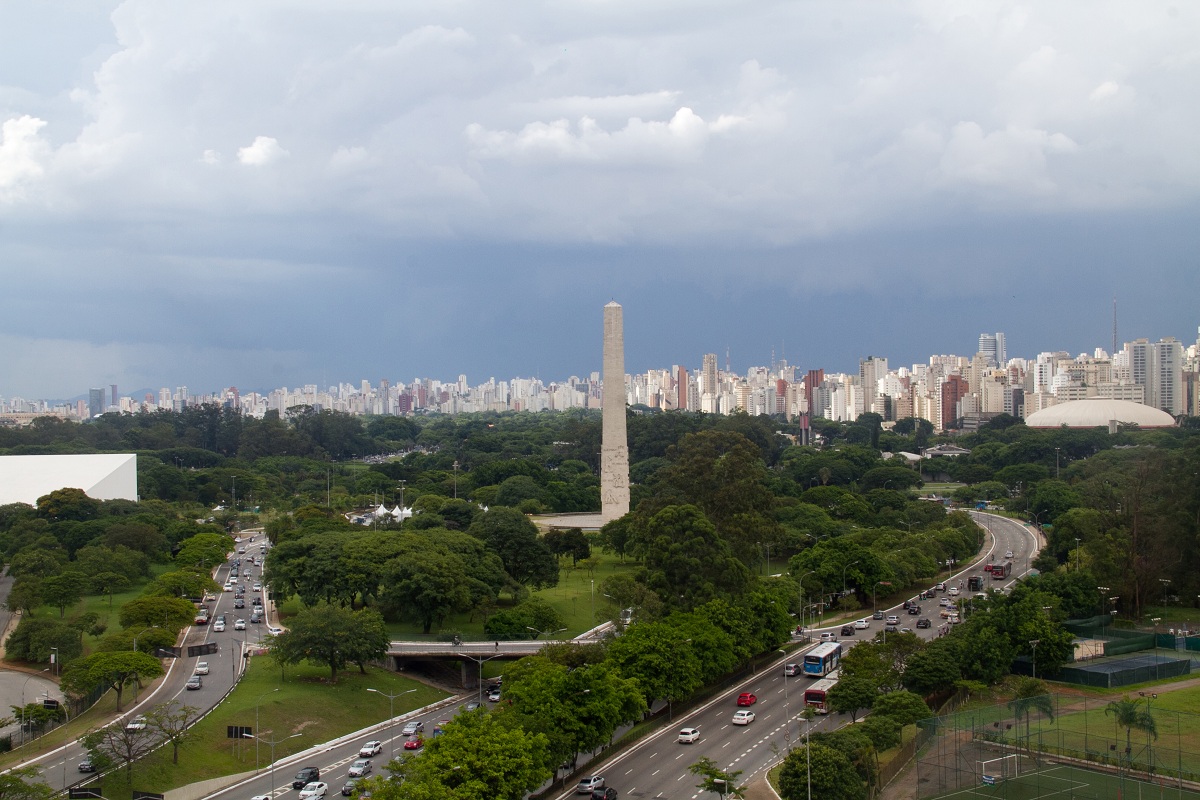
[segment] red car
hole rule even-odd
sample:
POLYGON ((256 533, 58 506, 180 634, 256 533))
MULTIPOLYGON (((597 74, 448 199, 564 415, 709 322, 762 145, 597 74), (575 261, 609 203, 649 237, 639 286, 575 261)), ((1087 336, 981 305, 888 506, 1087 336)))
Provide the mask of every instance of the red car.
POLYGON ((403 748, 406 750, 418 750, 423 747, 424 742, 422 737, 418 736, 412 736, 404 742, 403 748))
POLYGON ((737 706, 750 706, 756 703, 757 700, 756 695, 748 692, 744 692, 738 695, 737 702, 737 706))

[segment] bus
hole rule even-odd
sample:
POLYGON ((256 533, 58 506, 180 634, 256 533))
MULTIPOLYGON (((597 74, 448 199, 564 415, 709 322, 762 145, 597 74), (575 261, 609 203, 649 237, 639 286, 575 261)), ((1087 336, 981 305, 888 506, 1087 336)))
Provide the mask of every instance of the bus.
POLYGON ((1012 562, 1002 562, 1004 563, 992 565, 991 575, 993 580, 1002 580, 1006 578, 1011 574, 1012 568, 1012 562))
POLYGON ((827 702, 827 693, 838 682, 838 674, 835 670, 829 676, 817 681, 809 686, 804 693, 804 705, 814 707, 817 713, 823 715, 829 713, 827 702))
POLYGON ((842 645, 837 642, 827 642, 819 645, 804 656, 804 674, 810 677, 824 677, 837 670, 839 665, 842 652, 842 645))

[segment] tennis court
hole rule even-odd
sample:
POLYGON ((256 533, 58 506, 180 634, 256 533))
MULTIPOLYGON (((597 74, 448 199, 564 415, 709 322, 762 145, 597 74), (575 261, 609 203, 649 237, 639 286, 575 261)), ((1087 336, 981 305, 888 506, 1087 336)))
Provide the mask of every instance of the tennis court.
POLYGON ((1024 774, 1005 777, 994 775, 992 782, 986 783, 982 780, 973 787, 959 789, 935 796, 941 798, 995 798, 999 800, 1041 800, 1046 797, 1060 800, 1200 800, 1200 793, 1165 781, 1148 782, 1127 777, 1122 773, 1093 771, 1070 765, 1047 763, 1024 774))

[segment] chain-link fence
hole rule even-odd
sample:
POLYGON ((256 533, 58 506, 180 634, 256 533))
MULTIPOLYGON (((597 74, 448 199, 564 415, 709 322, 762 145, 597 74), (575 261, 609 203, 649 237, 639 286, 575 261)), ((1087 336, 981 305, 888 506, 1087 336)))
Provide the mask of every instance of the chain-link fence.
POLYGON ((921 721, 922 745, 917 754, 918 798, 932 798, 963 791, 997 794, 1001 785, 1011 787, 996 796, 1016 798, 1069 795, 1075 797, 1128 797, 1126 783, 1153 783, 1156 794, 1172 788, 1172 797, 1190 796, 1190 785, 1200 780, 1200 715, 1155 708, 1152 695, 1109 702, 1092 698, 1061 695, 1043 695, 921 721))

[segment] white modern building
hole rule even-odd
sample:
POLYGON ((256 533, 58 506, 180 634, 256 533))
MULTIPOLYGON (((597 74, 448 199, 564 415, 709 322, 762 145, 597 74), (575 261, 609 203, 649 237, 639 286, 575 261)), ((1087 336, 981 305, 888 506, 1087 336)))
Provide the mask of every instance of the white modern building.
POLYGON ((95 500, 126 499, 136 501, 138 497, 137 486, 137 458, 135 454, 95 454, 91 455, 34 455, 0 456, 0 504, 17 503, 36 505, 38 499, 58 489, 77 488, 95 500))

